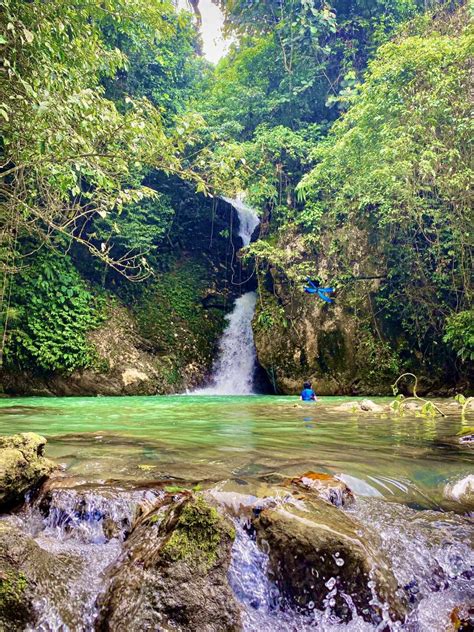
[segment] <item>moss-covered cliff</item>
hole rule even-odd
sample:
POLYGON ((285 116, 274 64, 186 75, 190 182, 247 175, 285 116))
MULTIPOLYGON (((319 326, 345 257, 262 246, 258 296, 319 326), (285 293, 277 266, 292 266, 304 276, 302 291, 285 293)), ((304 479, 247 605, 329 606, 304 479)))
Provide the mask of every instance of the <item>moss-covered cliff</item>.
MULTIPOLYGON (((322 395, 367 394, 379 395, 392 394, 391 386, 403 371, 413 371, 419 376, 419 392, 446 394, 462 391, 471 392, 471 378, 468 366, 456 365, 454 356, 439 342, 439 353, 422 353, 413 343, 412 332, 405 330, 395 313, 386 317, 380 307, 380 301, 387 283, 387 260, 382 247, 367 230, 354 229, 342 231, 339 255, 331 252, 329 240, 338 238, 337 233, 325 238, 327 247, 311 252, 305 248, 304 238, 291 230, 281 235, 277 243, 278 261, 260 263, 259 282, 259 296, 253 324, 258 361, 265 370, 276 392, 295 394, 299 392, 304 381, 310 379, 317 393, 322 395), (342 256, 353 273, 337 281, 332 303, 328 304, 315 295, 305 293, 301 273, 306 269, 326 279, 336 278, 342 256), (291 264, 283 260, 286 252, 290 253, 291 264)), ((271 237, 258 246, 276 241, 271 237)))

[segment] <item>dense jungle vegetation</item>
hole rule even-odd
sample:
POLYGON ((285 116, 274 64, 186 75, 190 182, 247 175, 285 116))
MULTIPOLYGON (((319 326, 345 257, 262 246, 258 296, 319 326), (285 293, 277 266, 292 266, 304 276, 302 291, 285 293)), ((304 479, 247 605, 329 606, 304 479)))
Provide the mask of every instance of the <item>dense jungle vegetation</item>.
POLYGON ((185 388, 180 372, 201 350, 209 362, 233 289, 227 272, 234 247, 228 216, 217 210, 217 197, 243 193, 262 218, 260 237, 244 253, 248 271, 255 269, 260 297, 254 328, 265 336, 278 329, 283 337, 297 319, 306 275, 337 289, 336 301, 357 323, 358 353, 373 382, 392 381, 403 370, 415 370, 453 384, 470 382, 474 357, 474 313, 472 309, 472 130, 470 86, 473 40, 470 8, 466 2, 415 0, 216 0, 224 14, 226 33, 234 40, 229 53, 215 67, 203 59, 194 13, 178 9, 171 0, 2 0, 0 115, 2 132, 0 267, 1 273, 2 370, 68 374, 88 366, 103 371, 89 334, 114 318, 114 305, 123 305, 135 315, 142 338, 151 341, 169 388, 185 388))

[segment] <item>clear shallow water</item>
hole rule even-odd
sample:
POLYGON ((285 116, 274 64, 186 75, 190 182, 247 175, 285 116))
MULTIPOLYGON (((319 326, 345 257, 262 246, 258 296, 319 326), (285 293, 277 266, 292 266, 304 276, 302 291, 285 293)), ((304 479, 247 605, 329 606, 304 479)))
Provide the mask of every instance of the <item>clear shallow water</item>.
MULTIPOLYGON (((356 414, 334 410, 339 404, 355 399, 328 397, 317 403, 303 403, 294 397, 252 396, 248 397, 159 396, 155 397, 40 398, 0 399, 0 434, 33 431, 48 437, 47 454, 65 465, 69 474, 92 481, 115 480, 141 481, 174 478, 189 482, 215 482, 229 479, 239 486, 278 474, 291 476, 312 470, 342 475, 357 494, 378 497, 428 508, 456 509, 452 502, 442 498, 446 484, 473 474, 473 449, 467 445, 459 445, 456 434, 464 428, 458 410, 448 399, 440 403, 444 410, 453 412, 445 418, 418 418, 413 414, 398 418, 391 415, 356 414)), ((472 426, 472 417, 463 424, 472 426)), ((378 403, 390 401, 379 398, 378 403)))
POLYGON ((314 470, 332 473, 344 478, 356 493, 357 501, 347 512, 378 538, 399 586, 410 604, 405 622, 379 626, 367 623, 355 614, 351 623, 342 623, 327 609, 307 617, 280 606, 278 589, 267 576, 268 559, 243 528, 246 519, 236 520, 237 534, 228 578, 241 605, 244 632, 287 632, 317 630, 324 632, 447 632, 453 609, 473 601, 472 520, 464 514, 467 507, 444 497, 445 485, 464 479, 472 473, 472 448, 458 443, 457 433, 473 424, 472 416, 462 423, 458 409, 446 400, 439 405, 450 414, 445 418, 431 419, 341 412, 335 409, 351 398, 323 398, 322 402, 304 404, 294 397, 233 397, 177 396, 171 397, 83 398, 29 398, 0 400, 0 435, 33 430, 48 437, 47 454, 64 465, 69 479, 87 484, 57 490, 46 514, 34 503, 18 514, 3 517, 34 537, 42 549, 68 560, 75 572, 60 579, 67 584, 68 600, 59 602, 50 597, 57 587, 57 579, 46 579, 36 607, 39 616, 34 630, 55 631, 74 630, 92 632, 97 614, 96 597, 104 589, 104 569, 121 555, 120 537, 105 538, 105 522, 111 517, 119 524, 130 525, 138 503, 153 501, 154 495, 161 493, 153 484, 158 481, 174 485, 196 485, 229 492, 236 500, 250 494, 273 495, 272 481, 314 470), (107 481, 112 485, 94 485, 107 481))

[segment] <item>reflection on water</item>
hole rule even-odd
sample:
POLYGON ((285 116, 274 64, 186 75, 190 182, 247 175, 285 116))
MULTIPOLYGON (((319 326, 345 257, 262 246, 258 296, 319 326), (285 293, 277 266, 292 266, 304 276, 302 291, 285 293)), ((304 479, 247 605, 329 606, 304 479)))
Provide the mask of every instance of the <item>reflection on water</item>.
POLYGON ((291 476, 310 469, 341 475, 357 493, 411 503, 413 507, 453 508, 453 502, 442 498, 445 485, 472 474, 472 448, 458 443, 456 435, 462 428, 461 417, 456 409, 446 418, 424 418, 335 412, 334 408, 348 398, 324 398, 321 402, 304 404, 291 397, 226 397, 159 396, 155 397, 91 398, 33 398, 0 400, 0 434, 26 431, 39 432, 48 438, 48 455, 64 463, 70 474, 93 481, 110 479, 131 480, 174 478, 192 482, 231 479, 252 479, 276 473, 291 476))

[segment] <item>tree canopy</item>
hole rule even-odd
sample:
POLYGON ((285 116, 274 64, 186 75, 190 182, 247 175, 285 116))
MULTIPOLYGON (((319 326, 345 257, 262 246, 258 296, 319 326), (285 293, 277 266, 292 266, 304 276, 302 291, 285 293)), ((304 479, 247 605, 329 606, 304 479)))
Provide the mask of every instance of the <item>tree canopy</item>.
MULTIPOLYGON (((367 289, 346 282, 358 271, 378 269, 382 280, 373 302, 377 316, 368 325, 398 357, 405 357, 396 340, 401 331, 413 352, 432 358, 448 347, 463 362, 474 357, 470 285, 472 236, 469 95, 469 61, 472 56, 472 31, 464 2, 433 2, 418 0, 216 0, 224 15, 226 32, 234 37, 230 52, 214 67, 201 57, 199 2, 191 2, 194 13, 179 11, 172 0, 30 0, 4 0, 0 17, 3 79, 0 88, 0 118, 2 122, 2 164, 0 176, 0 253, 2 320, 6 333, 9 321, 23 322, 23 336, 11 336, 11 357, 32 358, 34 343, 25 344, 31 328, 43 319, 25 321, 25 291, 41 278, 45 301, 53 300, 47 292, 62 280, 46 272, 56 260, 77 299, 78 320, 92 327, 93 321, 79 305, 88 291, 71 267, 70 257, 79 245, 86 254, 79 269, 96 271, 97 260, 130 280, 144 280, 160 268, 160 247, 181 230, 174 219, 184 206, 194 222, 193 205, 202 212, 201 193, 210 196, 244 194, 264 218, 260 240, 248 248, 262 281, 268 270, 279 270, 296 288, 309 272, 339 286, 349 309, 367 297, 367 289), (372 248, 363 262, 355 260, 350 242, 362 234, 372 248), (318 269, 323 253, 334 254, 329 268, 318 269)), ((38 353, 36 362, 55 364, 38 353)))

